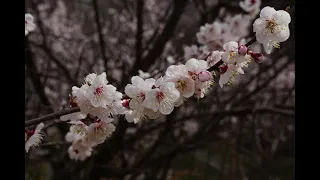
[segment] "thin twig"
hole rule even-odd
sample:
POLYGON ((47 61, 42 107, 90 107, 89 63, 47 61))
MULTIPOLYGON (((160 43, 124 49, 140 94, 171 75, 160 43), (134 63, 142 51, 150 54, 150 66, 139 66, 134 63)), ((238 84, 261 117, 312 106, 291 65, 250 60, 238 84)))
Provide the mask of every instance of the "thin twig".
POLYGON ((34 118, 36 119, 29 120, 25 122, 25 127, 27 127, 38 124, 42 122, 48 121, 53 119, 58 118, 63 115, 70 114, 75 112, 79 112, 80 110, 79 106, 74 108, 70 108, 61 110, 61 111, 50 114, 39 118, 34 118))

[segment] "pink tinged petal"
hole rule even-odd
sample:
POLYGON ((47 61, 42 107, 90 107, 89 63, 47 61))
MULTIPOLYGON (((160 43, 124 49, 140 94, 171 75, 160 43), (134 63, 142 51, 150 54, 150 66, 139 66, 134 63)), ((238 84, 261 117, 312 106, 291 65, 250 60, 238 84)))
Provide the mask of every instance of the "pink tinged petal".
POLYGON ((150 90, 150 91, 146 93, 146 98, 144 102, 145 107, 151 109, 155 112, 158 111, 159 107, 159 102, 157 98, 158 94, 160 93, 159 89, 154 89, 150 90))
POLYGON ((194 58, 192 58, 185 63, 187 64, 185 64, 188 71, 194 71, 198 68, 199 64, 198 60, 194 58))
POLYGON ((263 43, 263 45, 264 49, 267 54, 271 54, 272 48, 273 50, 273 45, 269 42, 267 43, 263 43))
POLYGON ((224 84, 228 83, 229 80, 232 74, 232 71, 231 70, 227 70, 225 73, 220 75, 219 84, 222 89, 224 85, 224 84))
POLYGON ((206 71, 201 71, 203 72, 200 72, 198 76, 200 81, 203 82, 207 81, 212 79, 212 76, 210 72, 206 71))
POLYGON ((275 19, 275 22, 278 24, 284 24, 286 25, 290 23, 291 22, 291 18, 289 13, 283 10, 279 10, 273 14, 273 19, 275 19))
POLYGON ((145 82, 144 81, 141 77, 137 76, 133 76, 131 79, 132 85, 137 86, 141 83, 145 82))
POLYGON ((266 20, 268 20, 272 19, 273 14, 277 12, 276 11, 274 8, 267 6, 263 8, 260 12, 260 17, 266 20))
POLYGON ((241 55, 246 55, 248 50, 248 49, 245 45, 241 45, 239 48, 238 53, 241 55))
POLYGON ((237 51, 238 49, 238 43, 234 41, 229 41, 231 42, 228 42, 223 45, 223 49, 226 51, 237 51))

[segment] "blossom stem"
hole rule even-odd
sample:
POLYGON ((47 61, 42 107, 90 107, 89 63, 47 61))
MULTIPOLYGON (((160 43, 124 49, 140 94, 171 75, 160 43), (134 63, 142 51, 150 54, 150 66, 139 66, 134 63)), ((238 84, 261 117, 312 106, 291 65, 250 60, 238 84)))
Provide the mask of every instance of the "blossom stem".
POLYGON ((58 112, 53 113, 48 115, 46 115, 42 117, 29 120, 25 122, 25 127, 27 127, 38 124, 42 122, 48 121, 53 119, 58 118, 63 115, 70 114, 75 112, 79 112, 80 110, 80 108, 78 107, 73 107, 75 108, 70 108, 64 109, 58 112))
MULTIPOLYGON (((219 71, 220 64, 221 66, 223 63, 223 61, 221 60, 214 65, 208 68, 207 71, 211 72, 212 71, 219 71)), ((250 41, 245 44, 246 47, 248 47, 254 43, 255 41, 256 43, 256 39, 254 36, 254 38, 250 40, 250 41)))
POLYGON ((254 43, 255 41, 256 43, 256 37, 254 37, 254 38, 250 40, 250 41, 245 44, 246 47, 248 47, 254 43))

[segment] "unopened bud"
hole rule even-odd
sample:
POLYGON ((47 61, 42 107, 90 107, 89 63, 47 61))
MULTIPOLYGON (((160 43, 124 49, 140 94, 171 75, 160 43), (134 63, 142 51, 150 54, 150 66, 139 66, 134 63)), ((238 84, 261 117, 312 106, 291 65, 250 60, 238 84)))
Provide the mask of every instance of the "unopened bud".
POLYGON ((208 71, 203 71, 199 73, 198 76, 199 80, 203 82, 207 81, 213 78, 212 77, 212 76, 210 72, 208 71))
POLYGON ((264 54, 261 53, 255 53, 251 52, 250 54, 253 59, 256 63, 261 63, 267 59, 262 55, 264 54))
POLYGON ((246 55, 248 50, 248 49, 245 45, 241 45, 238 50, 238 53, 241 55, 246 55))
POLYGON ((224 64, 225 65, 221 65, 220 68, 220 73, 223 74, 228 70, 228 65, 224 64))

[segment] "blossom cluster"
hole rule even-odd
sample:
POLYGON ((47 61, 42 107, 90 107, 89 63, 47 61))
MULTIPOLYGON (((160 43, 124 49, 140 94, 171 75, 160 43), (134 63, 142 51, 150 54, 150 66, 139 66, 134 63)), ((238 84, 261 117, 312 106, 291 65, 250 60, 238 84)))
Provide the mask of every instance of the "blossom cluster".
POLYGON ((29 13, 26 13, 25 16, 25 36, 29 34, 29 32, 31 32, 35 30, 35 25, 33 21, 34 21, 34 17, 29 13))
MULTIPOLYGON (((73 85, 69 106, 72 107, 78 107, 81 111, 61 116, 60 119, 71 124, 69 131, 65 137, 66 141, 72 143, 68 150, 69 156, 71 159, 83 161, 90 156, 94 147, 106 141, 115 130, 114 119, 115 115, 124 115, 126 120, 130 123, 137 123, 144 119, 155 119, 162 115, 168 115, 173 112, 174 108, 180 106, 189 98, 193 97, 199 99, 204 97, 214 83, 214 77, 220 75, 219 84, 222 89, 226 84, 232 84, 235 75, 241 74, 245 74, 244 68, 252 61, 259 63, 263 62, 265 59, 262 53, 253 52, 243 43, 238 42, 237 36, 244 35, 244 32, 237 34, 230 28, 223 24, 213 23, 201 27, 200 31, 197 35, 199 42, 205 46, 208 52, 206 57, 202 59, 189 58, 185 64, 171 65, 167 68, 164 75, 157 79, 148 76, 144 79, 138 76, 131 77, 131 83, 126 85, 123 94, 115 87, 108 82, 106 72, 100 74, 92 73, 85 76, 83 84, 79 87, 73 85), (224 51, 214 50, 212 44, 216 44, 221 45, 224 51), (217 66, 218 74, 209 72, 212 66, 217 66), (224 28, 230 31, 222 33, 224 28), (225 37, 223 33, 230 33, 225 37), (233 39, 226 39, 232 36, 233 39)), ((261 10, 259 18, 255 20, 253 27, 256 34, 257 41, 264 45, 266 52, 270 53, 274 43, 282 42, 288 39, 290 33, 288 25, 291 21, 289 13, 281 10, 277 11, 270 7, 266 7, 261 10)), ((32 147, 39 145, 43 135, 40 131, 45 126, 41 122, 34 131, 26 130, 25 145, 26 153, 32 147)), ((242 8, 251 13, 248 17, 255 16, 260 5, 261 1, 249 1, 245 1, 239 4, 242 8)), ((234 27, 236 20, 244 19, 241 16, 236 16, 231 21, 234 27)), ((28 27, 33 20, 28 16, 28 27)), ((28 32, 32 30, 29 26, 28 32)), ((139 72, 140 76, 144 72, 139 72)), ((197 47, 193 47, 194 51, 197 47)))
POLYGON ((203 57, 212 51, 217 49, 221 49, 225 43, 231 41, 235 41, 239 43, 247 40, 245 38, 249 33, 249 28, 253 19, 255 18, 257 14, 260 10, 261 0, 247 0, 239 2, 240 7, 249 14, 237 14, 233 16, 224 13, 220 13, 223 17, 222 21, 218 19, 211 24, 207 23, 200 27, 200 31, 196 34, 197 40, 200 45, 199 47, 195 45, 187 46, 184 47, 184 58, 187 59, 194 57, 203 57))
POLYGON ((93 73, 86 76, 85 81, 81 87, 73 86, 71 99, 70 103, 70 107, 80 107, 80 112, 64 115, 59 118, 64 121, 69 120, 72 125, 66 137, 66 141, 73 142, 69 149, 69 157, 76 160, 84 160, 90 154, 93 147, 104 142, 115 130, 115 126, 111 122, 114 120, 110 117, 120 114, 125 114, 125 118, 129 122, 137 123, 144 118, 157 119, 161 114, 166 115, 171 113, 175 107, 180 106, 188 98, 193 96, 197 98, 203 98, 205 93, 212 84, 212 77, 211 73, 207 71, 208 66, 206 61, 202 60, 193 59, 188 60, 185 65, 173 65, 169 66, 164 76, 158 79, 149 78, 145 80, 138 76, 133 76, 130 83, 125 88, 125 94, 128 98, 123 98, 123 94, 117 91, 115 87, 109 84, 106 77, 106 72, 99 75, 93 73))

